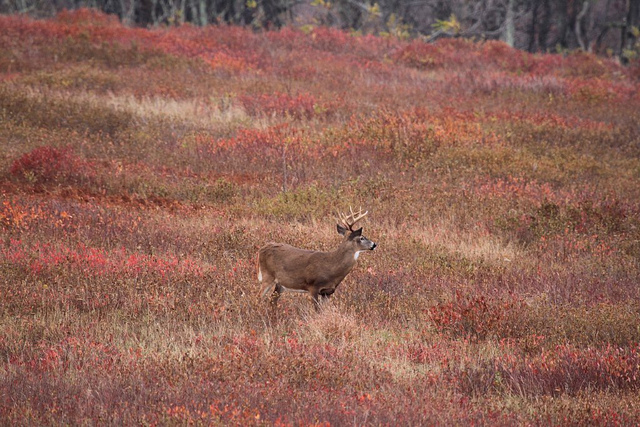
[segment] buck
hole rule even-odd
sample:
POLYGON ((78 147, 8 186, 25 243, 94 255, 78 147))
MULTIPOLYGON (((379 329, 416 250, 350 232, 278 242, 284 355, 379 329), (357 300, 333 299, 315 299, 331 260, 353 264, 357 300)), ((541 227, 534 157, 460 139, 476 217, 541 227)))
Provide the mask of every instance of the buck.
POLYGON ((338 247, 332 251, 326 252, 301 249, 282 243, 269 243, 259 250, 257 258, 257 270, 258 280, 261 284, 262 298, 272 289, 272 303, 274 307, 283 291, 308 292, 315 303, 316 310, 319 308, 320 301, 330 297, 349 272, 353 269, 361 252, 374 250, 377 245, 362 235, 362 227, 356 230, 352 229, 356 223, 367 215, 369 211, 362 213, 362 208, 355 214, 350 207, 350 215, 339 213, 338 233, 344 236, 342 241, 338 247))

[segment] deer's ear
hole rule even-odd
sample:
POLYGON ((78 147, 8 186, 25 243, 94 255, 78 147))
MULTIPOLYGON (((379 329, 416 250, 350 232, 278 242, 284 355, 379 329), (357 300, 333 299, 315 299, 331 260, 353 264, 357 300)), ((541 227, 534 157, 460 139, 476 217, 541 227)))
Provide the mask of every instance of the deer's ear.
POLYGON ((337 231, 340 235, 344 236, 346 232, 346 228, 338 224, 337 227, 337 231))
POLYGON ((353 239, 354 238, 362 235, 362 231, 363 229, 362 227, 354 231, 350 234, 349 239, 353 239))

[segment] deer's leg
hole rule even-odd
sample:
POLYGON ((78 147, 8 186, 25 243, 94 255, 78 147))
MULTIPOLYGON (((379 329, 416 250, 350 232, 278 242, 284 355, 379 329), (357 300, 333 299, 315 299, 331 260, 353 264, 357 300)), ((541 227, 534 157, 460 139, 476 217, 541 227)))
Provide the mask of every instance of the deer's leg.
POLYGON ((320 302, 322 303, 326 302, 335 291, 335 289, 323 289, 319 291, 320 298, 320 302))
POLYGON ((270 281, 270 282, 263 283, 262 287, 261 288, 261 297, 263 298, 270 292, 268 291, 275 292, 276 283, 274 281, 270 281))
POLYGON ((267 295, 269 291, 274 291, 274 288, 277 284, 275 278, 271 275, 265 272, 259 271, 258 277, 261 288, 261 297, 263 298, 267 295))
POLYGON ((283 292, 283 288, 280 284, 275 281, 275 287, 270 297, 271 306, 275 308, 277 304, 282 292, 283 292))
POLYGON ((272 282, 276 286, 271 286, 267 288, 267 290, 272 289, 272 293, 269 297, 269 306, 268 311, 270 320, 273 322, 278 322, 278 315, 277 304, 283 290, 282 286, 276 281, 272 282))
POLYGON ((328 299, 335 291, 335 289, 321 289, 319 293, 322 297, 328 299))
POLYGON ((321 305, 320 296, 318 290, 313 290, 309 292, 313 301, 315 310, 318 311, 320 310, 320 303, 321 305))

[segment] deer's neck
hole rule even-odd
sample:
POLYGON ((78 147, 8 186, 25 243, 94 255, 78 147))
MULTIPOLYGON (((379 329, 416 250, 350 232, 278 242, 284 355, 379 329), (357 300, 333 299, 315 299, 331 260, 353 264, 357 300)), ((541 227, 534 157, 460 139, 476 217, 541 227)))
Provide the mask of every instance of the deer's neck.
POLYGON ((353 249, 341 244, 340 246, 330 253, 330 260, 336 268, 343 268, 349 271, 355 265, 357 258, 357 252, 353 250, 353 249))

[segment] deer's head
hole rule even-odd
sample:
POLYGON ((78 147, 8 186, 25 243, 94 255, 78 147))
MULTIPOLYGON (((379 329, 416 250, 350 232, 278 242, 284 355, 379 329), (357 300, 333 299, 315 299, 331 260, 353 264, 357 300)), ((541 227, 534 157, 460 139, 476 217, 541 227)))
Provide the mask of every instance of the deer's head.
POLYGON ((360 252, 368 250, 374 250, 377 246, 377 244, 362 235, 362 227, 354 230, 354 225, 368 214, 368 211, 362 213, 362 208, 355 214, 350 206, 350 215, 339 213, 339 221, 337 225, 337 229, 338 233, 344 236, 343 245, 352 249, 355 255, 356 260, 360 252))

